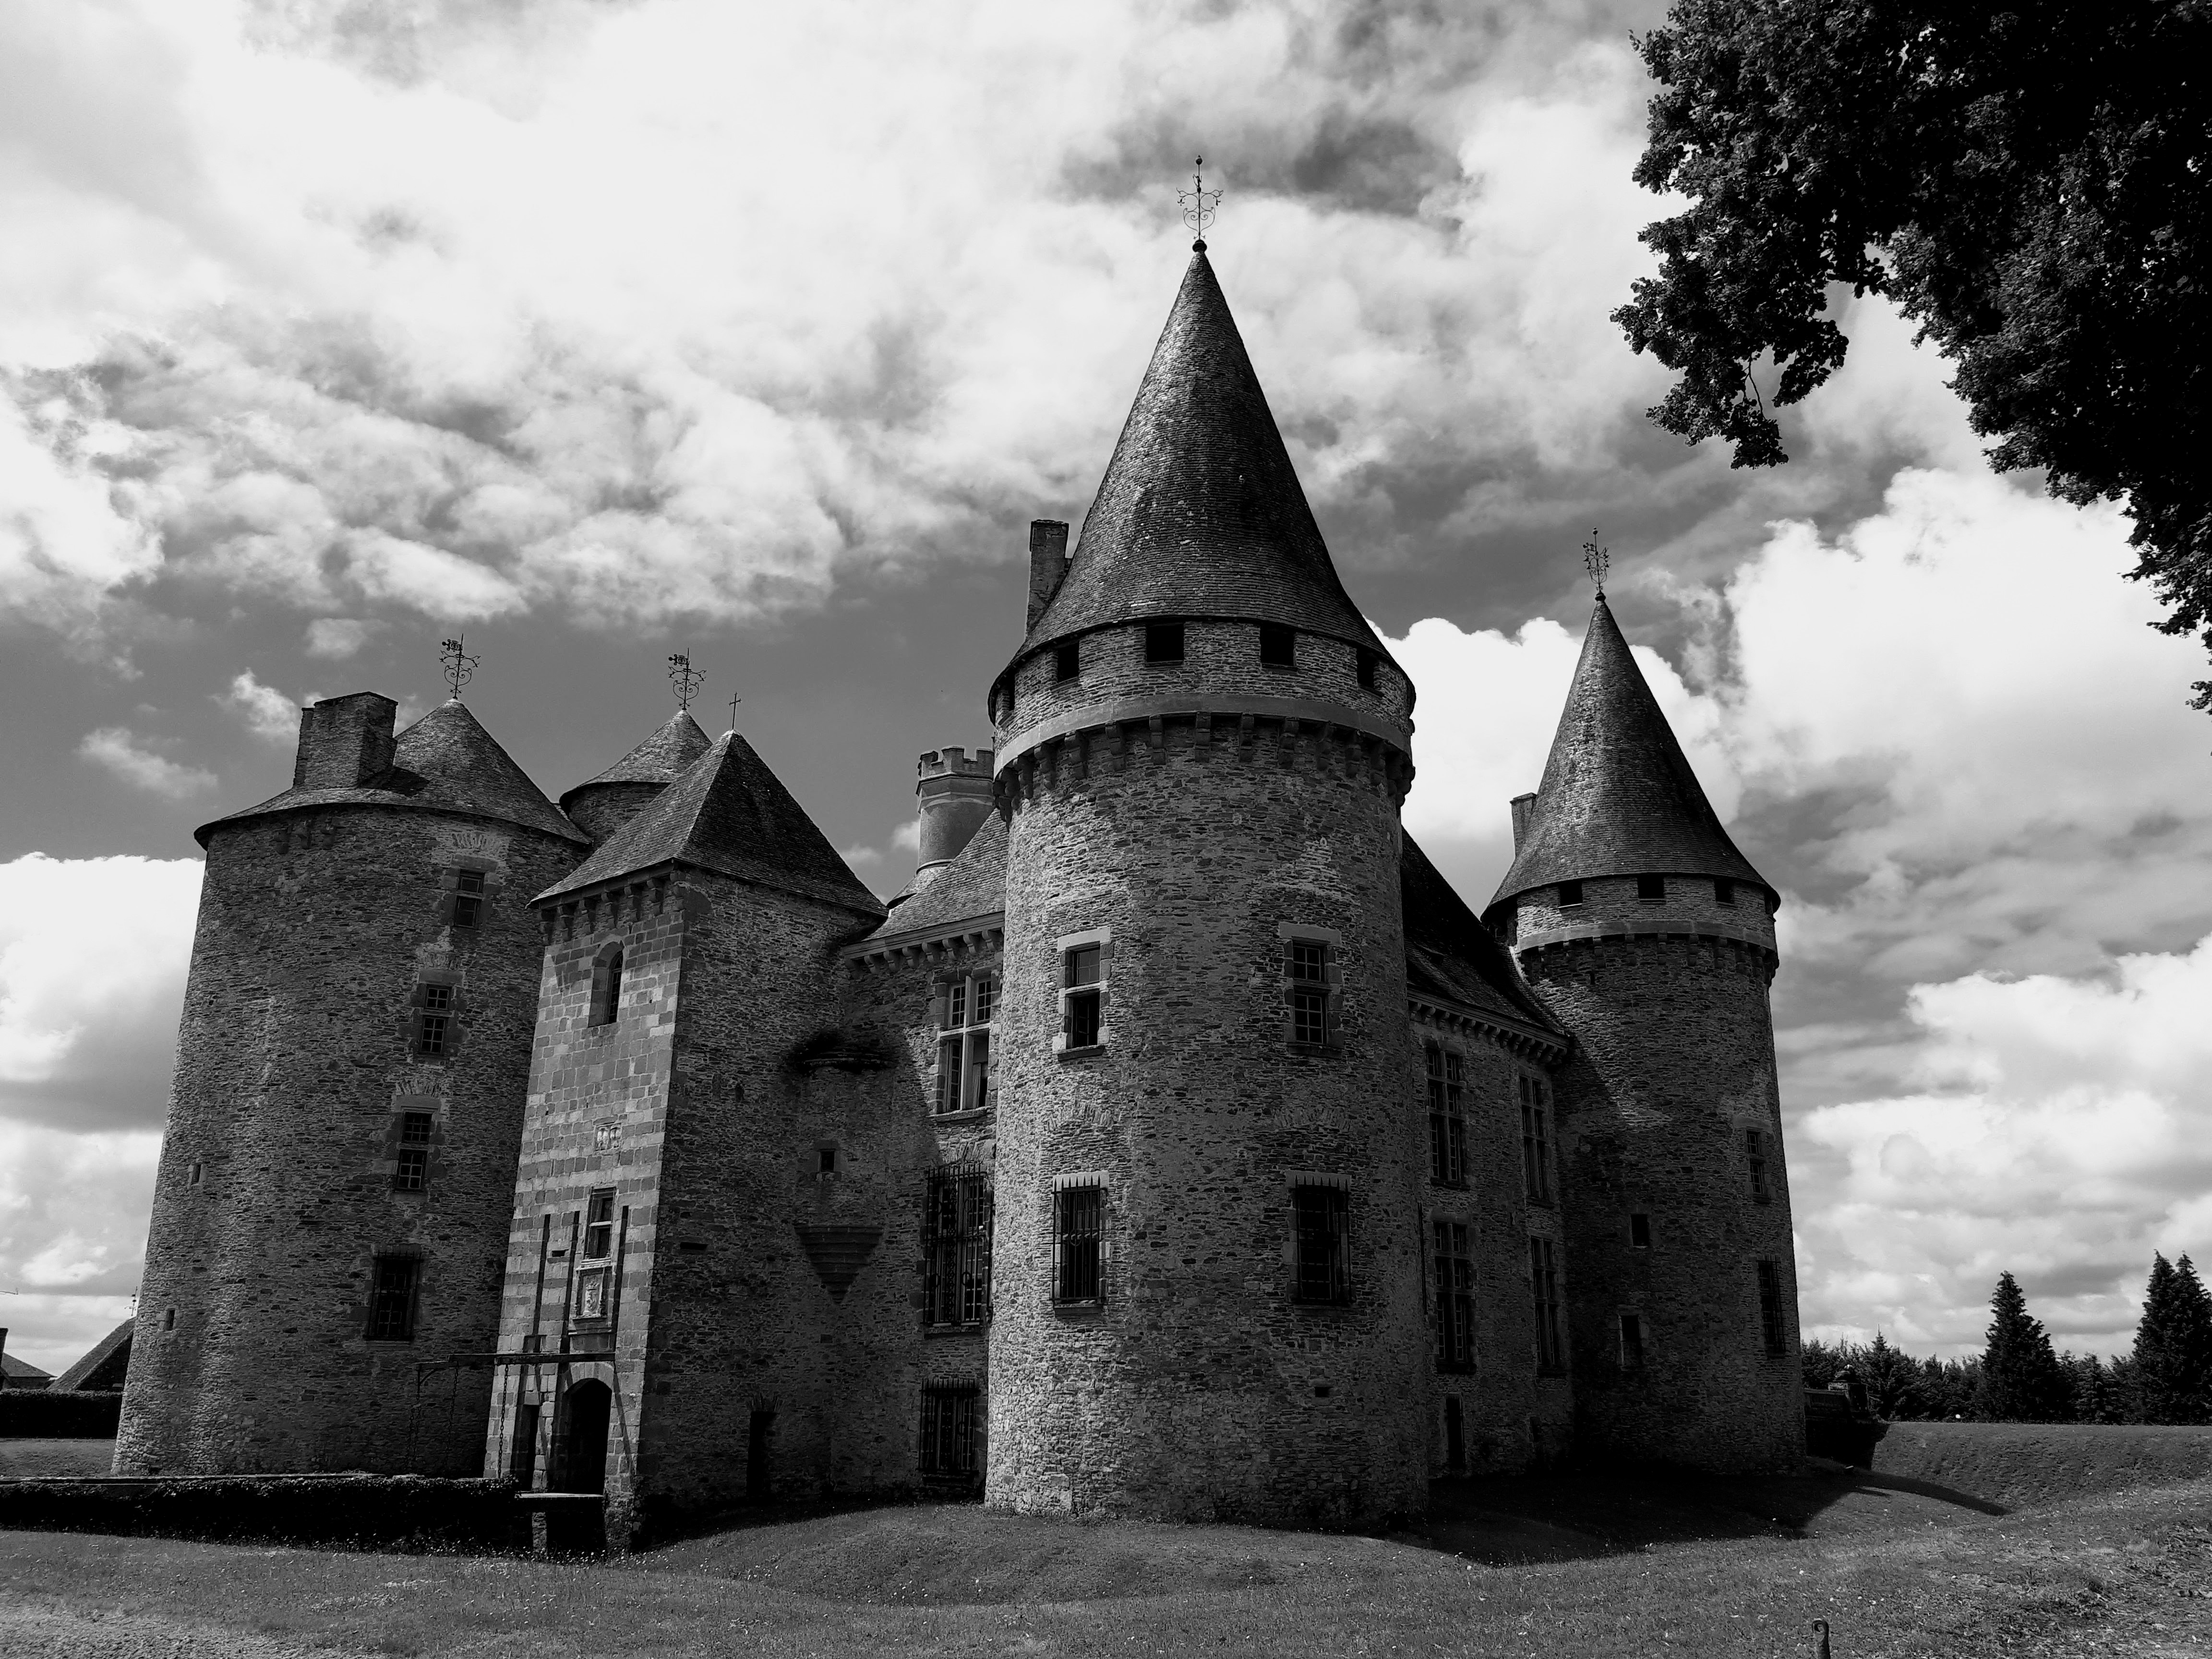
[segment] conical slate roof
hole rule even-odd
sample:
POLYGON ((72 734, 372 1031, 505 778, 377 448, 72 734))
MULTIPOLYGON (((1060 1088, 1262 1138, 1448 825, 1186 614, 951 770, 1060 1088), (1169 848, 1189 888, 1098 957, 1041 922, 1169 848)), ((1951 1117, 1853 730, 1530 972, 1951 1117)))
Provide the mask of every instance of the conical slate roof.
POLYGON ((576 797, 596 786, 640 783, 667 784, 673 781, 711 747, 712 741, 686 710, 682 709, 616 763, 595 777, 565 792, 560 801, 564 813, 576 797))
POLYGON ((1601 593, 1516 859, 1492 904, 1563 880, 1645 873, 1723 877, 1774 890, 1738 850, 1717 817, 1601 593))
POLYGON ((333 805, 390 805, 445 811, 512 823, 583 843, 586 839, 534 784, 463 703, 454 699, 435 708, 397 736, 393 766, 359 787, 329 788, 295 788, 196 830, 195 837, 205 847, 210 833, 220 824, 299 807, 333 805))
POLYGON ((1383 647, 1342 587, 1215 275, 1202 249, 1194 253, 1113 454, 1060 588, 1030 631, 1015 661, 1055 640, 1103 625, 1148 617, 1226 617, 1282 623, 1382 651, 1383 647))
POLYGON ((859 880, 795 799, 743 738, 731 732, 714 742, 692 766, 597 849, 574 873, 538 896, 542 901, 672 861, 842 904, 865 916, 881 918, 884 907, 859 880))

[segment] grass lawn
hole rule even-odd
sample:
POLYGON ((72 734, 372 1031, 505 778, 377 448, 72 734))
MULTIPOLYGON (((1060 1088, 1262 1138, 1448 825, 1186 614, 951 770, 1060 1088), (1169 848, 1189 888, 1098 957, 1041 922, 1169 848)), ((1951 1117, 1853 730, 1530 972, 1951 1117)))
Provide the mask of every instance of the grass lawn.
POLYGON ((0 1477, 104 1475, 111 1472, 114 1449, 112 1438, 0 1438, 0 1477))
POLYGON ((1913 1477, 1833 1472, 1802 1480, 1661 1483, 1630 1476, 1444 1483, 1425 1533, 1388 1539, 1208 1528, 1026 1520, 960 1505, 787 1513, 613 1562, 328 1552, 39 1533, 0 1533, 0 1653, 31 1659, 118 1655, 263 1659, 295 1652, 431 1655, 1340 1655, 1808 1656, 1814 1617, 1832 1621, 1837 1659, 1876 1655, 2212 1656, 2212 1480, 2090 1495, 2015 1513, 1913 1477))

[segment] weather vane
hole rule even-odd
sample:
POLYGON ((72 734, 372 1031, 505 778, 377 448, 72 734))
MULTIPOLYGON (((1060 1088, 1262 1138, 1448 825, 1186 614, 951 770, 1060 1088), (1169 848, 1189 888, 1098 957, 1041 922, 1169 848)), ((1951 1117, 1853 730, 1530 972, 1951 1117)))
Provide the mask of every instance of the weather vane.
POLYGON ((1583 561, 1598 597, 1603 598, 1605 579, 1609 568, 1609 553, 1607 549, 1600 545, 1596 539, 1597 531, 1594 528, 1589 540, 1583 544, 1582 550, 1583 561))
POLYGON ((1200 155, 1194 162, 1194 187, 1188 191, 1178 190, 1177 194, 1184 222, 1195 234, 1194 251, 1205 251, 1204 234, 1214 221, 1222 192, 1218 187, 1210 190, 1203 186, 1202 175, 1203 159, 1200 155))
POLYGON ((704 673, 693 670, 688 651, 670 654, 668 659, 670 678, 680 710, 688 713, 690 703, 705 678, 704 673))
POLYGON ((450 685, 453 701, 459 701, 461 687, 470 681, 480 658, 465 653, 463 635, 441 641, 441 661, 444 665, 444 677, 450 685))

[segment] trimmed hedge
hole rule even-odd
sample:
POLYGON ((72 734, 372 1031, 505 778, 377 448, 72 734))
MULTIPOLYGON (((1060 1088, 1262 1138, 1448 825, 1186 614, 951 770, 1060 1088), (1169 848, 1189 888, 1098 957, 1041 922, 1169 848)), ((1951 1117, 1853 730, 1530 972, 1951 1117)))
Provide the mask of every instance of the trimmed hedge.
POLYGON ((113 1438, 118 1431, 121 1396, 120 1391, 55 1391, 11 1388, 0 1390, 0 1438, 113 1438))
POLYGON ((431 1547, 529 1547, 529 1517, 514 1504, 515 1486, 507 1480, 361 1474, 260 1476, 54 1478, 0 1479, 0 1528, 88 1531, 115 1534, 273 1540, 289 1543, 431 1547))

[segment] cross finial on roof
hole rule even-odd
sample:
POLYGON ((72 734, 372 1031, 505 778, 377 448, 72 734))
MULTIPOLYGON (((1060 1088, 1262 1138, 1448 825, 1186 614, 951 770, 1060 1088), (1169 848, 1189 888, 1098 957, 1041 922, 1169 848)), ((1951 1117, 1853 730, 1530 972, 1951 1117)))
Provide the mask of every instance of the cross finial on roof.
POLYGON ((1203 234, 1214 221, 1222 191, 1218 187, 1209 190, 1203 186, 1202 177, 1203 159, 1200 155, 1194 162, 1194 185, 1189 191, 1178 190, 1177 194, 1185 223, 1194 232, 1194 251, 1205 252, 1206 246, 1203 234))
POLYGON ((690 702, 703 682, 704 673, 692 669, 688 650, 669 655, 669 675, 680 710, 688 712, 690 702))
POLYGON ((741 696, 734 694, 729 701, 730 716, 729 730, 734 732, 737 709, 742 700, 741 696))
POLYGON ((1609 567, 1609 550, 1598 544, 1595 527, 1589 540, 1583 544, 1582 550, 1585 568, 1593 583, 1596 596, 1601 599, 1604 595, 1604 580, 1609 567))
POLYGON ((460 701, 460 688, 470 680, 481 658, 465 653, 463 635, 441 641, 441 661, 444 665, 444 676, 451 689, 451 701, 460 701))

